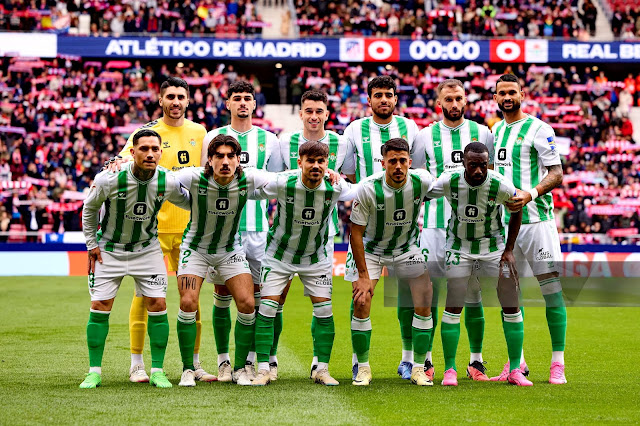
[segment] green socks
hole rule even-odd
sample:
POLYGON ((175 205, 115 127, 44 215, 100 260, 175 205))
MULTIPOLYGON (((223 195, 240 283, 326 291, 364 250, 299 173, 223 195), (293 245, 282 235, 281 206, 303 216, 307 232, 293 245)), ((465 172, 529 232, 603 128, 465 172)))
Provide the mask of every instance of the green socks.
POLYGON ((313 330, 314 356, 318 356, 318 363, 329 363, 335 336, 335 328, 332 310, 332 300, 320 302, 313 304, 314 317, 315 321, 315 326, 313 330))
POLYGON ((433 332, 433 323, 432 316, 425 317, 417 314, 413 314, 412 323, 412 343, 414 360, 419 360, 416 362, 420 363, 425 359, 428 345, 431 339, 431 336, 433 332))
POLYGON ((503 328, 506 341, 510 365, 509 369, 510 371, 516 368, 519 368, 522 351, 524 332, 523 317, 521 312, 514 314, 509 314, 503 313, 503 328))
POLYGON ((166 310, 159 312, 148 312, 148 327, 147 329, 149 337, 152 363, 152 368, 162 368, 163 366, 169 334, 169 325, 167 311, 166 310))
POLYGON ((412 350, 412 325, 414 309, 409 285, 404 282, 400 281, 398 283, 398 291, 397 314, 400 327, 400 331, 402 342, 402 350, 412 350))
POLYGON ((481 353, 482 351, 485 321, 482 303, 472 304, 465 304, 464 314, 465 322, 465 327, 467 331, 469 341, 470 351, 472 353, 481 353))
POLYGON ((456 355, 460 334, 460 314, 455 314, 445 311, 443 313, 441 328, 441 335, 445 365, 445 371, 451 368, 456 369, 456 355))
POLYGON ((106 339, 109 329, 109 319, 110 311, 107 312, 91 310, 90 313, 86 331, 89 356, 90 367, 101 367, 106 339))
POLYGON ((196 321, 196 312, 185 312, 180 309, 178 314, 177 323, 177 330, 179 346, 183 365, 183 370, 194 369, 193 360, 193 355, 197 330, 196 321))
POLYGON ((353 350, 357 357, 358 363, 360 365, 368 365, 372 326, 371 325, 370 317, 362 319, 352 316, 351 325, 351 334, 353 350))
POLYGON ((256 316, 255 311, 248 314, 240 312, 237 313, 237 318, 234 331, 235 335, 235 347, 234 370, 244 367, 250 348, 255 342, 255 336, 256 316))
POLYGON ((270 356, 277 356, 277 351, 279 340, 279 338, 283 328, 283 305, 279 305, 276 314, 274 321, 274 332, 273 343, 270 352, 270 356))
POLYGON ((264 362, 268 363, 271 350, 274 339, 274 325, 278 307, 279 306, 277 302, 269 299, 262 299, 255 323, 255 344, 257 359, 258 363, 264 362))
POLYGON ((232 295, 219 295, 214 292, 213 323, 213 328, 216 347, 218 354, 225 354, 229 353, 229 348, 231 325, 230 305, 232 300, 232 295))

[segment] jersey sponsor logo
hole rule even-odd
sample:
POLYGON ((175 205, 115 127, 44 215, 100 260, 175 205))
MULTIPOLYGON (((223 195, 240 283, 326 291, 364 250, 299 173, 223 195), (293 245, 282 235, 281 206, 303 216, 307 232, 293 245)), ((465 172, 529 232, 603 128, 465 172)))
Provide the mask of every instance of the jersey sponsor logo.
POLYGON ((304 208, 301 213, 301 219, 294 219, 294 223, 304 226, 316 226, 321 224, 321 219, 315 219, 316 213, 315 209, 311 208, 304 208))
POLYGON ((315 215, 315 210, 312 208, 306 208, 302 210, 302 218, 306 220, 310 220, 314 219, 315 215))
POLYGON ((477 223, 485 221, 482 217, 478 217, 479 215, 479 208, 475 205, 466 205, 464 209, 464 216, 459 218, 460 222, 473 223, 477 223))
POLYGON ((142 202, 134 203, 132 214, 125 214, 125 218, 129 220, 138 221, 144 221, 150 219, 150 215, 146 215, 148 210, 146 203, 142 202))
POLYGON ((243 150, 240 154, 239 158, 240 164, 244 165, 248 163, 249 163, 250 157, 248 152, 244 151, 243 150))
POLYGON ((230 204, 229 199, 225 198, 220 198, 216 200, 216 209, 221 211, 225 211, 229 209, 230 204))
POLYGON ((456 150, 451 152, 451 161, 456 164, 464 162, 463 161, 463 152, 459 150, 456 150))
POLYGON ((190 156, 188 151, 179 151, 177 154, 178 161, 179 163, 184 165, 189 163, 190 156))
POLYGON ((402 209, 397 209, 399 210, 394 211, 393 216, 394 221, 401 221, 405 220, 406 216, 406 210, 402 209))
POLYGON ((501 167, 511 167, 512 165, 511 161, 507 161, 507 149, 505 148, 500 148, 498 151, 497 160, 495 163, 496 166, 501 167))

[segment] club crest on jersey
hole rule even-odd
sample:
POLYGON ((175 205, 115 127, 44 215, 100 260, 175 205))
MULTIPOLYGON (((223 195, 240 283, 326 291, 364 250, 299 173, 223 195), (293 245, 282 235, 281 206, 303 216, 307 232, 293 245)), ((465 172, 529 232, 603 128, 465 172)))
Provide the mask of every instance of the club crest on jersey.
POLYGON ((421 199, 420 197, 416 197, 414 200, 414 204, 416 204, 416 205, 420 203, 421 199))
POLYGON ((489 207, 493 207, 497 204, 496 203, 495 199, 492 198, 488 200, 487 204, 489 207))
POLYGON ((478 139, 476 137, 472 137, 471 140, 471 142, 478 142, 478 139))
POLYGON ((402 134, 401 137, 402 138, 406 140, 408 140, 408 138, 406 134, 402 134))
POLYGON ((263 152, 267 149, 266 148, 264 144, 259 144, 259 150, 263 152))
POLYGON ((327 207, 328 206, 331 204, 331 200, 325 200, 324 203, 327 207))
POLYGON ((189 141, 190 145, 195 147, 196 145, 196 141, 193 139, 192 139, 189 141))
POLYGON ((518 137, 515 142, 516 145, 521 145, 524 141, 525 140, 521 137, 518 137))
POLYGON ((330 161, 335 161, 337 158, 336 154, 334 153, 330 153, 329 158, 330 161))

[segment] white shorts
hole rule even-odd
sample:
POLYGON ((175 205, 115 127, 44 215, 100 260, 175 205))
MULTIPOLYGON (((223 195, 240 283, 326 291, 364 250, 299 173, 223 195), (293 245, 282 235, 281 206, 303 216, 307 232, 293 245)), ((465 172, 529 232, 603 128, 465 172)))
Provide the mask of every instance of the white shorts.
MULTIPOLYGON (((261 262, 265 252, 266 246, 267 232, 260 232, 248 231, 246 232, 241 232, 241 239, 243 248, 253 281, 256 284, 260 282, 260 274, 261 262)), ((214 268, 210 268, 207 273, 206 277, 206 281, 219 285, 224 285, 224 281, 221 277, 217 277, 214 268)))
POLYGON ((472 275, 486 277, 493 277, 497 278, 499 275, 499 265, 503 251, 494 252, 489 254, 475 255, 446 249, 445 253, 445 273, 447 278, 460 278, 471 277, 472 275))
POLYGON ((420 239, 420 246, 427 262, 427 268, 431 278, 440 278, 445 277, 445 270, 444 266, 445 260, 446 234, 446 229, 434 228, 423 228, 420 239))
POLYGON ((182 247, 177 275, 195 275, 203 278, 207 275, 207 271, 212 268, 217 279, 219 278, 221 283, 225 282, 229 279, 241 274, 250 274, 249 265, 242 250, 237 250, 232 252, 217 254, 204 254, 188 248, 182 247))
POLYGON ((514 250, 514 254, 518 267, 519 276, 523 277, 535 275, 536 276, 549 273, 559 272, 562 260, 562 256, 559 238, 554 220, 550 220, 531 224, 525 224, 521 225, 520 229, 514 250))
MULTIPOLYGON (((392 268, 398 278, 410 279, 419 277, 427 271, 427 264, 420 248, 416 246, 412 246, 409 251, 398 256, 388 256, 365 253, 365 260, 370 280, 378 280, 382 274, 383 267, 392 268)), ((358 280, 358 273, 352 253, 350 245, 347 257, 347 263, 345 266, 345 280, 352 282, 358 280)))
POLYGON ((88 282, 91 301, 102 301, 111 299, 115 297, 123 278, 128 275, 132 276, 135 282, 136 296, 144 296, 154 298, 165 298, 167 289, 167 275, 162 252, 158 244, 155 248, 134 253, 118 253, 101 251, 103 263, 96 262, 94 275, 89 275, 88 282))
POLYGON ((262 262, 260 289, 260 293, 261 297, 270 296, 280 296, 289 282, 297 273, 304 286, 304 295, 331 299, 332 291, 332 261, 328 258, 318 263, 311 265, 293 265, 279 261, 267 255, 262 262))

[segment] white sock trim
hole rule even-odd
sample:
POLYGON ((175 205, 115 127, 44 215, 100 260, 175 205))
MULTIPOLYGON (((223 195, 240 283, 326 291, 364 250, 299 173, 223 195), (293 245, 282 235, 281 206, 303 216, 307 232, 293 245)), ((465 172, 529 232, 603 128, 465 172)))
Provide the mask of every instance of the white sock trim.
POLYGON ((260 303, 259 310, 259 314, 264 317, 271 318, 275 318, 277 311, 278 306, 276 302, 272 300, 266 299, 260 303))
POLYGON ((254 325, 256 320, 256 316, 255 309, 253 312, 249 314, 240 312, 237 313, 237 321, 244 325, 249 326, 254 325))
POLYGON ((167 314, 167 310, 166 309, 162 311, 151 312, 153 311, 148 311, 148 315, 151 316, 161 316, 167 314))
POLYGON ((177 320, 182 323, 187 324, 192 324, 196 322, 196 315, 197 311, 190 312, 186 312, 179 309, 177 320))
POLYGON ((90 312, 93 313, 109 315, 111 311, 102 311, 98 310, 90 309, 90 312))
POLYGON ((442 323, 453 324, 460 324, 460 320, 461 314, 456 314, 445 311, 443 311, 442 322, 442 323))
POLYGON ((522 312, 521 311, 515 314, 509 314, 503 313, 503 318, 505 322, 514 323, 519 323, 523 322, 522 312))
POLYGON ((313 303, 313 315, 317 318, 328 318, 333 315, 332 310, 332 301, 324 301, 326 302, 313 303))
POLYGON ((369 317, 363 319, 357 318, 353 315, 351 322, 351 330, 364 331, 368 331, 372 330, 372 325, 369 317))
POLYGON ((412 327, 423 330, 428 330, 433 328, 433 321, 431 315, 429 317, 425 317, 414 314, 412 322, 412 327))
POLYGON ((230 295, 223 296, 218 294, 214 293, 214 306, 217 308, 225 309, 230 307, 232 300, 232 296, 230 295))

